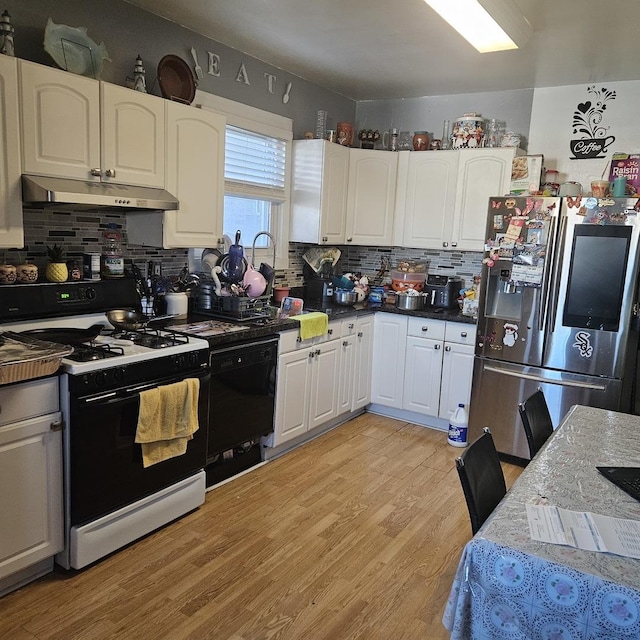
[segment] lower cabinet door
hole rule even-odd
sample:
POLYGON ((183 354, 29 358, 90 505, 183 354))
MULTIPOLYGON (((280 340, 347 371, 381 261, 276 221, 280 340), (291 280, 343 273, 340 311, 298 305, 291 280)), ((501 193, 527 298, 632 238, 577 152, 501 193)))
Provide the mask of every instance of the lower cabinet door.
POLYGON ((438 416, 443 347, 442 341, 408 336, 406 350, 406 364, 404 380, 403 401, 403 409, 417 412, 425 415, 438 416))
POLYGON ((320 344, 313 352, 312 363, 313 371, 308 425, 308 429, 313 429, 323 424, 337 416, 338 397, 336 393, 338 387, 340 344, 341 340, 334 340, 320 344))
POLYGON ((1 579, 55 555, 63 549, 62 441, 62 431, 51 429, 61 423, 61 414, 57 412, 0 427, 0 575, 1 579))
POLYGON ((463 403, 468 415, 474 362, 474 345, 445 342, 442 367, 442 378, 439 417, 448 420, 456 409, 459 403, 463 403))
POLYGON ((354 378, 356 350, 356 339, 354 335, 349 335, 341 340, 340 367, 340 371, 338 387, 338 415, 351 411, 353 400, 354 378))
POLYGON ((358 319, 356 330, 356 343, 354 373, 353 388, 353 403, 351 407, 354 411, 365 407, 370 402, 371 394, 372 361, 373 347, 373 315, 369 315, 358 319))
POLYGON ((274 445, 276 446, 306 432, 308 427, 308 418, 311 384, 311 376, 310 351, 306 349, 303 351, 288 353, 279 356, 276 394, 276 403, 274 437, 274 445))

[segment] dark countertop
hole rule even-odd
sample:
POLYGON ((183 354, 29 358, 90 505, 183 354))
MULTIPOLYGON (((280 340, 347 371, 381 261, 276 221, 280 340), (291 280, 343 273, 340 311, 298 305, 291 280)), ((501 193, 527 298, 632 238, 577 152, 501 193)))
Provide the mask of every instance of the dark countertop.
MULTIPOLYGON (((330 321, 339 320, 382 311, 401 315, 459 322, 469 324, 476 324, 476 318, 462 315, 458 310, 432 309, 427 309, 416 311, 401 310, 390 304, 370 304, 366 302, 347 307, 333 304, 324 307, 316 301, 310 301, 304 305, 307 311, 321 311, 327 313, 330 321)), ((214 347, 227 345, 254 340, 279 333, 279 332, 298 328, 299 324, 295 319, 275 320, 250 321, 242 323, 247 329, 207 337, 210 346, 214 347)), ((216 319, 209 316, 193 313, 187 319, 170 323, 167 328, 174 328, 179 331, 181 326, 189 323, 202 322, 216 319)))

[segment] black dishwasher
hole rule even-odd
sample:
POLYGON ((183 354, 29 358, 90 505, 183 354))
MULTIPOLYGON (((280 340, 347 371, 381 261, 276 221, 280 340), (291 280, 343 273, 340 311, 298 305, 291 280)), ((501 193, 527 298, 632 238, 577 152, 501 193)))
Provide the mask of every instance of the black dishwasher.
POLYGON ((260 437, 273 432, 274 424, 275 391, 277 368, 278 336, 271 336, 264 338, 218 348, 212 348, 210 354, 211 377, 207 453, 207 486, 212 485, 251 467, 261 461, 260 437))

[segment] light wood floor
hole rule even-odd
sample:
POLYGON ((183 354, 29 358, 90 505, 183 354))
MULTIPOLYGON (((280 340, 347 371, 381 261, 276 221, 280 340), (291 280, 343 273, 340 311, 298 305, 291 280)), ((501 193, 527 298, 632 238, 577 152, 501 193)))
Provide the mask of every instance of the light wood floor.
MULTIPOLYGON (((281 639, 286 640, 436 640, 449 637, 441 623, 443 609, 462 548, 471 537, 468 516, 453 460, 459 451, 446 444, 446 434, 367 413, 304 446, 207 494, 206 504, 193 513, 81 572, 58 571, 0 599, 0 637, 4 640, 206 639, 227 640, 281 639)), ((521 471, 519 467, 504 464, 508 487, 521 471)))

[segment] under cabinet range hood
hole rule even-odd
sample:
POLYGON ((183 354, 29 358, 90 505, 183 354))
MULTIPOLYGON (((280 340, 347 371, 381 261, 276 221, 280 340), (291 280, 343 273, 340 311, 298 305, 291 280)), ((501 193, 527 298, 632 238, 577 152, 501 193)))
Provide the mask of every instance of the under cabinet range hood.
POLYGON ((112 183, 93 182, 63 178, 29 175, 22 175, 23 204, 44 207, 58 206, 72 209, 119 208, 131 211, 140 210, 177 210, 179 205, 178 200, 166 190, 158 188, 132 186, 112 183))

